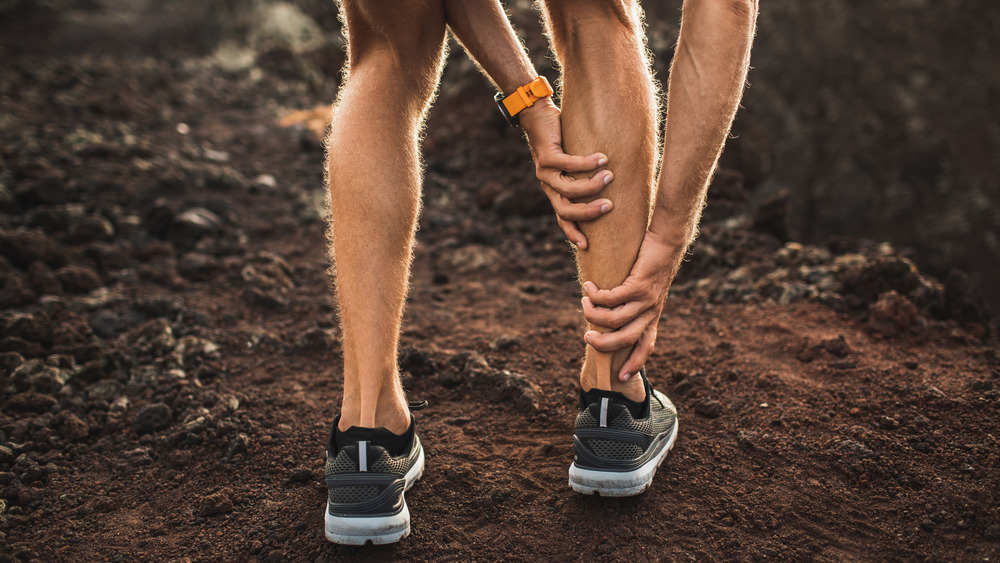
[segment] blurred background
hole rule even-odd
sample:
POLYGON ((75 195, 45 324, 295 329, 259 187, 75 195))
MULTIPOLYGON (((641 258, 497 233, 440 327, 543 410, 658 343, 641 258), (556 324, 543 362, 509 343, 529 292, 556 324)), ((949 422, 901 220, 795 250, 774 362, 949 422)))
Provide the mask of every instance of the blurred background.
MULTIPOLYGON (((749 211, 730 220, 743 221, 780 239, 827 245, 845 252, 860 238, 890 242, 925 270, 947 283, 978 285, 995 312, 1000 309, 1000 179, 1000 45, 1000 24, 995 3, 988 0, 916 0, 799 2, 795 0, 762 0, 747 92, 712 192, 707 220, 735 200, 749 211)), ((17 55, 16 38, 45 36, 49 50, 68 52, 81 45, 115 54, 126 44, 134 56, 183 56, 217 65, 224 72, 247 74, 257 80, 292 80, 317 104, 330 102, 336 93, 344 46, 334 2, 325 0, 0 0, 0 33, 8 35, 8 55, 17 55)), ((484 112, 492 111, 491 88, 457 46, 453 46, 438 104, 479 104, 484 112)), ((658 78, 665 83, 679 28, 681 0, 646 1, 649 44, 658 78)), ((557 76, 540 29, 538 13, 527 0, 505 2, 538 68, 551 78, 557 76)))

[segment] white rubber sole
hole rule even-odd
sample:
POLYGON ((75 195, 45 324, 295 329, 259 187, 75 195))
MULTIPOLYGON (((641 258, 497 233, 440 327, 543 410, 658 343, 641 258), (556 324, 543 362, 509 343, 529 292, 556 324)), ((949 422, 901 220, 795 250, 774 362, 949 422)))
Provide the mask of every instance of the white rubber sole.
POLYGON ((646 490, 651 484, 656 471, 674 445, 677 435, 679 426, 675 418, 675 424, 666 445, 656 457, 652 458, 636 470, 624 472, 598 471, 578 468, 574 462, 569 469, 569 484, 574 491, 588 495, 596 494, 601 496, 618 497, 635 496, 646 490))
POLYGON ((393 543, 410 534, 410 515, 405 500, 405 494, 422 475, 425 463, 422 445, 416 462, 405 476, 405 484, 402 510, 398 514, 381 517, 344 517, 334 516, 329 513, 329 505, 325 513, 325 538, 334 543, 349 545, 363 545, 369 542, 379 545, 393 543))

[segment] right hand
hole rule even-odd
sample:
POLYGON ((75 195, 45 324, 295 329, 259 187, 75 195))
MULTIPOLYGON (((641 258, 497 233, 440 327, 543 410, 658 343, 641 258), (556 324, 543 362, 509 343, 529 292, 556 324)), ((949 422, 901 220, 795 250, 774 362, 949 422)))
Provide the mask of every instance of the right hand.
POLYGON ((565 153, 562 146, 560 111, 548 97, 521 112, 519 120, 527 134, 530 148, 536 167, 536 174, 557 215, 557 222, 570 241, 582 250, 587 248, 587 239, 577 225, 578 222, 594 220, 613 209, 613 203, 608 198, 600 198, 585 202, 575 201, 596 196, 613 180, 613 173, 602 168, 608 164, 608 158, 599 152, 586 156, 573 156, 565 153), (574 179, 570 174, 580 174, 594 172, 587 179, 574 179))

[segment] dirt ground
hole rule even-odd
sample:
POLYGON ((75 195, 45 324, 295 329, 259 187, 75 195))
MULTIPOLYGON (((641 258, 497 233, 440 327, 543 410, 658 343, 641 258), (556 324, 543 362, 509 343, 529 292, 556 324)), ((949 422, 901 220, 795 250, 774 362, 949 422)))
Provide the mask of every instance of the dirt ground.
POLYGON ((490 87, 458 62, 449 71, 427 128, 425 198, 399 360, 410 397, 430 401, 416 419, 427 454, 427 472, 406 497, 413 516, 412 535, 394 546, 338 547, 323 539, 323 449, 341 390, 340 336, 331 302, 324 237, 321 147, 306 129, 277 127, 279 116, 333 98, 340 52, 320 48, 299 59, 280 49, 261 52, 252 66, 227 71, 189 45, 148 44, 156 29, 81 10, 50 29, 32 13, 4 23, 0 51, 0 455, 0 561, 160 560, 188 561, 467 560, 990 560, 1000 554, 999 349, 979 309, 983 300, 961 275, 941 282, 922 275, 907 255, 878 242, 839 238, 820 248, 781 240, 782 205, 751 210, 739 167, 728 163, 715 182, 701 237, 675 286, 647 372, 680 408, 680 439, 647 493, 630 499, 584 498, 566 486, 583 335, 572 256, 534 183, 526 144, 493 112, 490 87))

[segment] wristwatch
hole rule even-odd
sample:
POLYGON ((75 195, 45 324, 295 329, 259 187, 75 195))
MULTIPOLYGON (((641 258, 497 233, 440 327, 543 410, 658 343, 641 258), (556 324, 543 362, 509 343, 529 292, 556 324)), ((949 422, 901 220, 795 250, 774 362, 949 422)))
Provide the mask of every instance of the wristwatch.
POLYGON ((496 94, 495 99, 501 112, 509 124, 513 127, 519 127, 518 113, 531 106, 540 99, 552 95, 553 90, 545 77, 541 76, 520 87, 514 92, 505 97, 502 92, 496 94))

